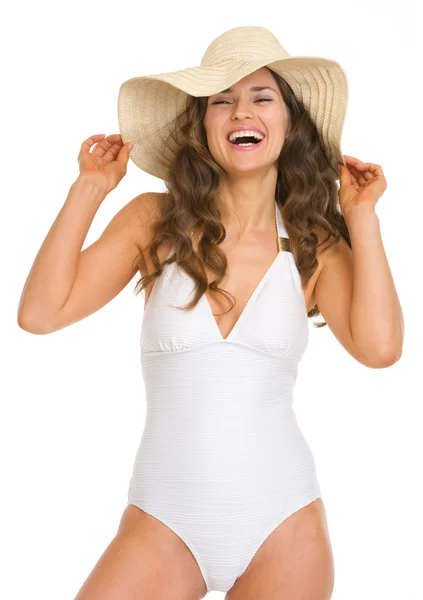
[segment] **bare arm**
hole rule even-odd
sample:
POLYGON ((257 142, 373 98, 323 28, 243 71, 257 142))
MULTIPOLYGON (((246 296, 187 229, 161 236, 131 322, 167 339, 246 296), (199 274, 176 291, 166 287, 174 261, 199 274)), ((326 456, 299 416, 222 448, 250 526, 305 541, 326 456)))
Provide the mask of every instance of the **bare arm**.
POLYGON ((21 328, 36 333, 43 333, 48 331, 52 318, 61 308, 69 295, 75 279, 81 249, 93 219, 106 194, 104 187, 89 180, 77 179, 72 185, 66 200, 39 250, 25 283, 21 296, 18 311, 18 323, 21 328))
POLYGON ((112 219, 98 240, 82 251, 82 246, 94 216, 104 197, 103 189, 90 182, 77 180, 72 186, 67 199, 41 247, 26 281, 21 297, 18 314, 19 327, 32 333, 43 334, 50 333, 74 323, 94 313, 114 298, 131 280, 137 271, 135 260, 140 254, 139 244, 143 244, 148 228, 142 226, 143 220, 142 215, 148 215, 155 193, 145 193, 138 196, 125 205, 112 219))

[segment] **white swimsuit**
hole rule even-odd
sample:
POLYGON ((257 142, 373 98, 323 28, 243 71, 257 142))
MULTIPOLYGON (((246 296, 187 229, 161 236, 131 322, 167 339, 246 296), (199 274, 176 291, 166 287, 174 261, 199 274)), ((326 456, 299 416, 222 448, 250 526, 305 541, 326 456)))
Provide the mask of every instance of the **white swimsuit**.
POLYGON ((298 365, 307 347, 309 333, 307 311, 300 278, 280 211, 275 201, 279 253, 259 283, 227 338, 222 337, 205 293, 193 310, 183 311, 173 307, 185 305, 192 297, 195 282, 175 263, 165 266, 162 275, 156 280, 144 311, 141 341, 141 359, 147 402, 145 427, 135 460, 127 500, 161 521, 182 539, 195 557, 209 591, 227 592, 246 569, 258 549, 274 529, 289 516, 321 495, 312 453, 299 427, 292 405, 298 365))

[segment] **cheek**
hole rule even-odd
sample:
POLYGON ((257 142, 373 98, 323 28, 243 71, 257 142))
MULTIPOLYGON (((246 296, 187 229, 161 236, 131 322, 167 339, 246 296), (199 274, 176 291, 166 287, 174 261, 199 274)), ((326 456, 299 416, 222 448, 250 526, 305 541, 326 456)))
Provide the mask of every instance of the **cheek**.
POLYGON ((287 110, 281 106, 273 104, 273 105, 268 107, 269 109, 266 115, 266 122, 271 128, 285 130, 289 121, 289 116, 287 110))
POLYGON ((213 110, 213 108, 208 108, 204 116, 203 121, 203 125, 205 129, 208 136, 217 138, 224 130, 227 119, 224 114, 218 111, 213 110))

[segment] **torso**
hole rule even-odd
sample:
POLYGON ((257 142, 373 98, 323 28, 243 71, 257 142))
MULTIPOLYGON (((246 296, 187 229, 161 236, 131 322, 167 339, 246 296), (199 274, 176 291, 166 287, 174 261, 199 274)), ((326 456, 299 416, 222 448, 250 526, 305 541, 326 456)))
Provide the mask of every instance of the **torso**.
MULTIPOLYGON (((228 262, 228 270, 226 275, 219 286, 233 295, 236 301, 235 305, 228 313, 216 315, 216 321, 223 334, 230 331, 239 317, 254 289, 274 259, 277 254, 276 224, 274 228, 267 232, 251 234, 250 238, 237 241, 235 234, 228 232, 225 240, 219 247, 225 252, 228 262)), ((314 294, 315 284, 324 265, 322 257, 318 261, 318 267, 303 290, 307 311, 311 310, 315 306, 314 294)), ((214 314, 229 310, 229 302, 219 294, 213 294, 208 291, 207 297, 214 314)), ((142 277, 155 271, 148 249, 143 254, 143 264, 139 270, 142 277)), ((171 248, 171 243, 163 243, 158 250, 159 261, 165 260, 171 248)), ((145 288, 145 303, 146 305, 156 280, 145 288)), ((214 273, 206 270, 209 283, 215 278, 214 273)), ((198 246, 198 238, 193 237, 193 245, 196 250, 198 246)), ((294 257, 296 257, 296 249, 291 241, 294 257)))
MULTIPOLYGON (((293 405, 298 366, 306 350, 309 336, 306 299, 293 255, 283 244, 277 254, 276 227, 269 225, 269 231, 252 234, 238 242, 231 233, 222 246, 230 266, 226 280, 219 285, 233 294, 243 311, 232 328, 238 306, 228 314, 231 318, 216 327, 211 309, 228 308, 219 299, 203 295, 189 313, 178 309, 192 299, 193 281, 176 263, 166 264, 162 277, 156 279, 150 288, 141 328, 140 351, 147 410, 144 429, 134 462, 127 501, 164 523, 191 547, 203 575, 207 590, 226 592, 243 573, 242 586, 251 579, 251 567, 246 570, 260 546, 279 525, 321 496, 312 452, 299 426, 293 405), (254 288, 260 278, 263 284, 254 288)), ((159 258, 162 262, 172 249, 171 244, 159 248, 159 258)), ((146 252, 145 275, 155 268, 146 252)), ((279 238, 286 238, 285 228, 277 218, 279 238)), ((306 290, 308 306, 311 300, 310 284, 306 290)))

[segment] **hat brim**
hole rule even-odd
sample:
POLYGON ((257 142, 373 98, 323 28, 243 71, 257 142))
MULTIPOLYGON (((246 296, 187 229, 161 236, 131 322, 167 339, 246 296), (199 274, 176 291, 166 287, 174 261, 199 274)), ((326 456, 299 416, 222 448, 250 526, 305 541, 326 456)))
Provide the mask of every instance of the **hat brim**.
POLYGON ((170 136, 177 118, 186 107, 187 95, 198 97, 207 97, 223 90, 265 65, 285 79, 306 108, 321 134, 328 158, 337 176, 339 172, 338 163, 345 163, 340 144, 348 103, 348 83, 346 74, 338 62, 327 58, 303 56, 283 57, 279 55, 274 60, 238 61, 232 59, 219 67, 191 67, 179 71, 142 76, 129 79, 120 86, 118 100, 118 122, 123 143, 133 140, 134 146, 129 157, 137 166, 151 175, 167 180, 171 163, 178 148, 176 143, 170 136))

